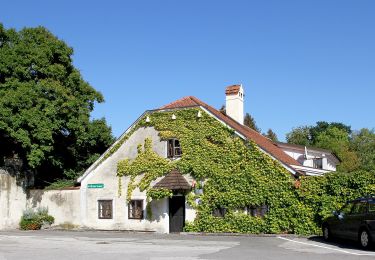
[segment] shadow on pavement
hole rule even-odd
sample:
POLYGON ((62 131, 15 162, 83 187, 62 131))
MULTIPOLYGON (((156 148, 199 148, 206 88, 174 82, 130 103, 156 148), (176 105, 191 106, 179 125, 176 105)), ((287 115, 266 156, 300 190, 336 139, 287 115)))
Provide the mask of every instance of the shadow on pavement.
POLYGON ((308 239, 308 240, 320 243, 327 245, 333 246, 337 247, 341 249, 347 249, 360 250, 366 252, 366 251, 375 252, 375 246, 373 246, 368 250, 364 250, 359 246, 357 242, 349 240, 339 239, 338 238, 334 239, 333 240, 328 242, 324 240, 322 236, 314 236, 309 238, 308 239))

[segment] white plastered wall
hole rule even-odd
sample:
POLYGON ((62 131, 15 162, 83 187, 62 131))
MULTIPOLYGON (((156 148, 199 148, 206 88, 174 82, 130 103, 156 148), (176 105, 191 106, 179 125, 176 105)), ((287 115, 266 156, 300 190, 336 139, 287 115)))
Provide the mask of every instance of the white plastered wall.
MULTIPOLYGON (((131 230, 154 231, 161 233, 169 233, 169 210, 168 199, 163 199, 151 202, 152 216, 151 221, 146 218, 140 220, 128 219, 128 206, 126 202, 127 187, 129 181, 129 177, 121 177, 122 186, 121 195, 119 197, 118 188, 118 178, 116 175, 117 165, 119 161, 127 158, 131 160, 137 157, 137 148, 139 144, 143 145, 146 138, 152 139, 152 147, 154 151, 162 157, 166 157, 166 142, 161 141, 157 131, 152 127, 137 129, 121 146, 118 150, 98 166, 83 179, 81 183, 81 221, 83 226, 89 228, 109 230, 131 230), (113 200, 113 215, 112 219, 98 219, 98 200, 113 200), (88 184, 103 184, 105 188, 88 188, 88 184)), ((137 188, 132 193, 132 199, 139 199, 143 200, 144 211, 146 215, 146 194, 137 188)), ((186 216, 191 221, 196 212, 192 213, 192 209, 186 208, 186 216)), ((152 185, 156 183, 162 178, 159 178, 150 184, 152 185)), ((138 176, 135 181, 138 182, 142 176, 138 176)))
MULTIPOLYGON (((308 151, 308 155, 312 157, 323 157, 323 169, 329 171, 336 171, 336 165, 332 159, 332 155, 328 154, 324 154, 323 152, 316 151, 310 150, 308 151), (325 156, 324 158, 323 153, 325 156)), ((306 159, 305 157, 305 153, 295 149, 290 148, 290 149, 286 148, 282 148, 284 152, 294 159, 301 163, 304 166, 309 167, 313 167, 313 160, 311 159, 306 159)))
POLYGON ((19 228, 19 223, 24 210, 27 209, 36 209, 40 207, 48 208, 48 213, 56 219, 53 225, 58 225, 68 223, 79 226, 80 224, 80 202, 79 197, 80 193, 78 189, 68 190, 52 190, 48 191, 40 190, 24 190, 21 185, 17 183, 17 179, 4 170, 0 170, 0 203, 1 207, 0 214, 0 229, 14 229, 19 228))
POLYGON ((23 190, 23 188, 16 183, 16 178, 11 176, 5 170, 0 170, 0 203, 1 207, 0 214, 0 229, 12 229, 17 228, 24 209, 26 205, 26 195, 23 190))

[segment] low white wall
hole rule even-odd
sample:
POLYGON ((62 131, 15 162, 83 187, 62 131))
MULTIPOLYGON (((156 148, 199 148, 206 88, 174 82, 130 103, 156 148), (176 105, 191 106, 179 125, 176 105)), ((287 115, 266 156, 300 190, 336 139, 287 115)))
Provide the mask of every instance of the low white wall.
POLYGON ((26 205, 26 194, 21 186, 17 185, 15 177, 11 176, 5 171, 0 169, 0 229, 13 229, 18 228, 19 222, 26 205))
POLYGON ((49 214, 55 218, 54 225, 58 225, 68 223, 79 226, 80 224, 80 193, 79 189, 66 189, 62 190, 50 190, 46 191, 42 190, 29 190, 29 198, 26 204, 26 208, 33 208, 44 207, 48 208, 49 214))
POLYGON ((49 214, 55 218, 54 226, 68 222, 75 225, 80 225, 80 193, 79 189, 67 190, 52 190, 48 191, 40 190, 24 190, 21 183, 17 183, 16 178, 10 175, 4 170, 0 170, 0 230, 15 229, 19 227, 19 222, 25 209, 30 208, 47 207, 49 214))

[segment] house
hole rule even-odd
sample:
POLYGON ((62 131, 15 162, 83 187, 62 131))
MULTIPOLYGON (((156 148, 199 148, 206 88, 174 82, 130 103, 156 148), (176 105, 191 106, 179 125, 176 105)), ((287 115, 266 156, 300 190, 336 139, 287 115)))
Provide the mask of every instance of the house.
MULTIPOLYGON (((225 215, 228 206, 220 206, 221 204, 241 208, 253 216, 263 216, 268 209, 267 201, 271 191, 265 191, 264 185, 253 192, 261 194, 257 198, 250 196, 251 191, 241 191, 241 181, 233 182, 230 177, 241 179, 241 173, 251 172, 254 176, 280 176, 280 185, 275 181, 271 182, 287 190, 276 199, 283 203, 280 207, 285 208, 285 203, 294 204, 294 202, 286 202, 290 196, 288 183, 302 175, 318 175, 335 170, 338 159, 328 151, 274 142, 255 131, 243 125, 244 113, 244 91, 242 85, 234 85, 226 88, 226 115, 211 106, 192 96, 185 97, 154 110, 146 111, 138 119, 77 181, 81 184, 80 193, 80 204, 81 226, 95 229, 122 230, 135 230, 154 231, 164 233, 182 231, 185 223, 194 221, 208 180, 216 178, 217 171, 224 180, 231 183, 229 187, 232 193, 226 193, 225 188, 213 199, 217 205, 212 212, 212 216, 221 217, 225 215), (245 194, 252 205, 247 206, 242 204, 239 194, 245 194), (198 143, 205 143, 204 147, 198 143)), ((208 187, 215 186, 218 190, 222 184, 215 183, 208 187)), ((207 214, 211 217, 211 209, 205 209, 207 214)), ((279 202, 271 202, 275 205, 279 202)))
POLYGON ((292 165, 293 168, 302 172, 310 176, 323 175, 329 172, 336 171, 337 166, 340 162, 339 158, 329 150, 314 147, 310 147, 299 145, 277 142, 276 145, 291 157, 300 163, 300 165, 292 165))

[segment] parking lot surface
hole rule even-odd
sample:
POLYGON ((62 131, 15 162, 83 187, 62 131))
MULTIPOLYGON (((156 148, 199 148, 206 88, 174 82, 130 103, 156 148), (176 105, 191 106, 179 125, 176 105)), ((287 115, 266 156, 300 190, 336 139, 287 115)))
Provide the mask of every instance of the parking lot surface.
POLYGON ((29 231, 25 232, 19 231, 0 232, 0 260, 17 259, 77 259, 81 260, 108 259, 210 259, 304 259, 375 259, 375 251, 363 251, 351 243, 346 242, 340 243, 325 243, 319 237, 309 238, 283 237, 274 236, 270 237, 256 236, 222 236, 175 234, 166 235, 147 233, 114 232, 96 231, 29 231))

